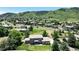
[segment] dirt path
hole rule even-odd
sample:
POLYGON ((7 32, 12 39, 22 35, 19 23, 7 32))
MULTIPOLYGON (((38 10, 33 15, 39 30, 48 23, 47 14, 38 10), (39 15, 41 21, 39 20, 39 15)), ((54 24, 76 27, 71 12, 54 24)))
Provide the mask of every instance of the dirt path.
POLYGON ((54 29, 50 28, 46 28, 45 30, 47 31, 49 37, 52 38, 51 34, 53 33, 54 29))

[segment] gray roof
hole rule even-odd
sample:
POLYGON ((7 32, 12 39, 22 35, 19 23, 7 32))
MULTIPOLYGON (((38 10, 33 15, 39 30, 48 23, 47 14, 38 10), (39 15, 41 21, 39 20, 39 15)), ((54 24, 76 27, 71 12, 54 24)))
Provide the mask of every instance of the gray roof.
POLYGON ((43 38, 43 36, 41 35, 30 35, 29 38, 43 38))

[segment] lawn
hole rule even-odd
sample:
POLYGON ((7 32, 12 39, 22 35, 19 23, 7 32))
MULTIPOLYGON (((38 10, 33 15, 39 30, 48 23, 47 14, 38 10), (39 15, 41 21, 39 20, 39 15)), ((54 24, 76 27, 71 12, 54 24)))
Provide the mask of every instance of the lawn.
POLYGON ((24 44, 24 42, 21 46, 17 47, 16 51, 17 50, 21 50, 32 51, 50 51, 51 49, 50 50, 51 46, 49 45, 36 45, 24 44))
POLYGON ((52 37, 51 36, 51 32, 52 34, 55 29, 44 27, 40 27, 40 25, 37 29, 37 27, 34 27, 32 32, 29 33, 32 34, 42 34, 45 29, 48 34, 48 36, 52 37))
POLYGON ((38 28, 34 28, 32 32, 30 33, 33 34, 42 34, 44 30, 45 29, 38 28))

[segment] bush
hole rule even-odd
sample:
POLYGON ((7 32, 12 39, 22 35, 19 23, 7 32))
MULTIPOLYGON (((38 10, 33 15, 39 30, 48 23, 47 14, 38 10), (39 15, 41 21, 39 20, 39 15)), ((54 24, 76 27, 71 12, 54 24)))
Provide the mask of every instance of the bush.
POLYGON ((47 35, 49 34, 45 31, 44 30, 42 35, 45 37, 49 36, 47 35))
POLYGON ((54 41, 52 45, 52 51, 59 51, 59 47, 57 41, 54 40, 54 41))
POLYGON ((0 37, 8 36, 9 32, 8 29, 4 28, 5 27, 0 27, 0 37))
POLYGON ((26 31, 25 33, 25 37, 28 38, 30 33, 28 32, 30 31, 26 31))
POLYGON ((73 33, 69 33, 68 40, 68 42, 69 46, 74 47, 75 47, 76 38, 75 37, 73 33))
POLYGON ((33 31, 33 26, 30 26, 29 31, 33 31))
POLYGON ((76 48, 78 48, 79 50, 79 41, 78 39, 75 43, 76 48))
POLYGON ((68 48, 66 43, 64 41, 62 44, 61 42, 60 49, 60 50, 65 51, 69 51, 69 48, 68 48))
POLYGON ((51 34, 53 38, 53 40, 55 40, 59 41, 58 38, 59 38, 59 34, 58 31, 54 31, 54 32, 55 33, 51 34))
POLYGON ((54 31, 54 34, 53 32, 52 36, 54 39, 56 38, 59 38, 59 32, 58 31, 54 31))

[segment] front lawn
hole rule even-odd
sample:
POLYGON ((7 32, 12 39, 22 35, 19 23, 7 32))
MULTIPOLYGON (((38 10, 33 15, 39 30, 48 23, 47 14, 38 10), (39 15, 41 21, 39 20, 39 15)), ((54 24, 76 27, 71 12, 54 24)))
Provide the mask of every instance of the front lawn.
POLYGON ((17 50, 21 50, 32 51, 50 51, 51 50, 51 46, 49 45, 36 45, 24 44, 24 42, 21 46, 17 47, 16 51, 17 50))

